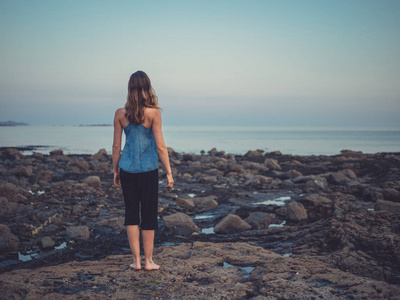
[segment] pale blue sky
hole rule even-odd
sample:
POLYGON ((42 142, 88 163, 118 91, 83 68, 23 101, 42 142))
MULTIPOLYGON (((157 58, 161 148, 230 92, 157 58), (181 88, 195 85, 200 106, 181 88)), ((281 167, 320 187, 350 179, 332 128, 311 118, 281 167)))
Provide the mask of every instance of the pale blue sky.
POLYGON ((38 125, 65 125, 111 123, 115 109, 124 106, 129 76, 138 69, 149 74, 163 110, 164 125, 326 126, 387 127, 400 128, 400 0, 271 1, 38 1, 2 0, 0 4, 1 47, 0 52, 0 121, 13 120, 38 125))

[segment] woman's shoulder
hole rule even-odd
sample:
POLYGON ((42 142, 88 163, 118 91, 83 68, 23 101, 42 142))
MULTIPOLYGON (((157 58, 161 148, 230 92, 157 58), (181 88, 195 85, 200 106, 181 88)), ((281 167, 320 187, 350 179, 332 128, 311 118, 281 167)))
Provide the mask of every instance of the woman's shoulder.
POLYGON ((144 113, 145 117, 147 117, 151 119, 153 119, 159 116, 160 116, 160 110, 157 108, 146 107, 146 110, 145 108, 144 113))
POLYGON ((115 113, 115 116, 120 117, 125 117, 126 113, 126 112, 125 108, 118 108, 115 113))

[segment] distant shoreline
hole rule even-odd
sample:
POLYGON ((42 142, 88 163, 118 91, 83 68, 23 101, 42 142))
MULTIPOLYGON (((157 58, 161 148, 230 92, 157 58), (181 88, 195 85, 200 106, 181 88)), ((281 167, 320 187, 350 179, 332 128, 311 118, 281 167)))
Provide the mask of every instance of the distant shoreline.
POLYGON ((7 121, 5 122, 0 122, 0 126, 29 126, 29 124, 21 122, 7 121))

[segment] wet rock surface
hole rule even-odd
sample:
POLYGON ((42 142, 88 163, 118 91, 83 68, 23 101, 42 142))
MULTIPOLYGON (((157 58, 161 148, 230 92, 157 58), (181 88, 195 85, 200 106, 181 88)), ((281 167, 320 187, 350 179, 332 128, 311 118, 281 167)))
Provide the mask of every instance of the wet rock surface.
POLYGON ((124 205, 121 190, 113 186, 111 158, 103 149, 93 155, 64 155, 62 150, 46 155, 38 153, 24 155, 22 149, 1 149, 0 188, 0 285, 5 292, 0 298, 87 299, 91 298, 148 299, 157 297, 161 299, 309 299, 313 298, 336 299, 400 299, 400 153, 365 154, 357 151, 345 150, 334 156, 302 156, 284 155, 278 151, 266 153, 260 150, 250 151, 245 155, 234 155, 213 149, 200 155, 178 153, 169 149, 176 184, 174 190, 165 190, 165 173, 160 167, 159 228, 156 234, 155 261, 162 265, 159 271, 150 272, 130 270, 131 256, 123 225, 124 205))

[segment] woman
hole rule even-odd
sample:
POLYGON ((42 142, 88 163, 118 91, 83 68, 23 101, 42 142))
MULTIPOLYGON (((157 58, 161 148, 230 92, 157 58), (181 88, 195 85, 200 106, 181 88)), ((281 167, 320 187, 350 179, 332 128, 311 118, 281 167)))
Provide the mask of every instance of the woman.
POLYGON ((141 230, 145 257, 145 270, 152 270, 159 269, 159 265, 155 264, 152 259, 155 231, 158 227, 158 156, 166 170, 167 182, 167 188, 172 188, 174 183, 171 171, 167 149, 163 137, 161 116, 157 98, 151 84, 149 77, 143 71, 138 71, 131 75, 128 86, 128 92, 127 101, 124 108, 118 109, 115 114, 114 123, 113 161, 114 183, 117 187, 122 187, 125 205, 125 222, 129 243, 133 256, 133 264, 129 265, 136 270, 141 270, 140 247, 140 234, 139 225, 141 230), (126 135, 126 142, 121 156, 121 144, 122 130, 126 135))

